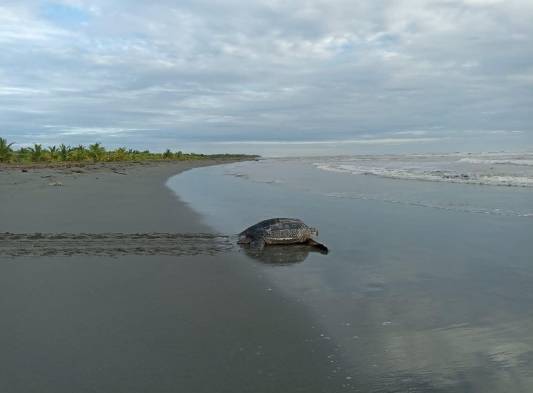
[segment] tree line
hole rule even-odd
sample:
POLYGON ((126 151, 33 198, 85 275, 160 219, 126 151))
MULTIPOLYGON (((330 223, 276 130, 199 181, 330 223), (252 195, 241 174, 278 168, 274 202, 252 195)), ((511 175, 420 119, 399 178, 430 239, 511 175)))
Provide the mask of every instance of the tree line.
POLYGON ((20 147, 18 150, 13 148, 14 143, 10 143, 5 139, 0 137, 0 162, 5 163, 26 163, 49 162, 98 162, 131 161, 168 160, 188 160, 208 158, 236 158, 247 157, 244 155, 225 154, 219 155, 208 155, 192 153, 184 153, 180 151, 173 152, 169 149, 162 153, 154 153, 147 150, 142 151, 121 147, 114 150, 108 150, 98 142, 87 146, 82 145, 74 146, 68 146, 64 144, 45 147, 39 143, 29 147, 20 147))

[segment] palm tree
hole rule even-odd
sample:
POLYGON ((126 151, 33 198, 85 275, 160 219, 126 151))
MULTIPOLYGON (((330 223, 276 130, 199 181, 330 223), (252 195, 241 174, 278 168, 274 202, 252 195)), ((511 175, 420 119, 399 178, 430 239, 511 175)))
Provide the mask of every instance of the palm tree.
POLYGON ((55 145, 53 146, 48 147, 48 153, 51 161, 55 161, 57 159, 58 153, 59 152, 57 147, 55 145))
POLYGON ((86 152, 87 154, 85 147, 82 145, 78 145, 78 146, 74 148, 69 151, 69 160, 74 161, 82 161, 86 159, 86 152))
POLYGON ((29 148, 22 147, 16 152, 17 156, 17 161, 20 162, 27 161, 31 161, 30 152, 29 148))
POLYGON ((58 153, 60 161, 67 161, 68 159, 69 153, 71 150, 70 146, 67 146, 63 144, 62 143, 59 147, 59 149, 58 153))
POLYGON ((32 162, 33 161, 42 161, 44 157, 43 156, 43 149, 41 144, 34 144, 34 147, 31 147, 29 148, 32 162))
POLYGON ((6 139, 2 138, 0 138, 0 162, 7 162, 11 159, 13 151, 12 151, 11 147, 13 143, 8 144, 6 139))
POLYGON ((103 157, 104 157, 106 152, 104 147, 102 147, 100 143, 96 143, 92 145, 89 145, 88 153, 91 158, 92 158, 94 162, 101 161, 103 157))
POLYGON ((126 148, 125 147, 121 147, 112 152, 111 150, 110 155, 110 159, 113 161, 124 161, 128 159, 128 153, 126 148))

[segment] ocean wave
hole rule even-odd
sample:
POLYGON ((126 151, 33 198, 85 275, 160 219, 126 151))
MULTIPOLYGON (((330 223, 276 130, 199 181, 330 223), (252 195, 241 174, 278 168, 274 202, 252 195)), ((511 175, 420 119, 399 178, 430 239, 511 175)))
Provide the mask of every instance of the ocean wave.
POLYGON ((525 175, 499 174, 464 172, 461 171, 417 168, 396 168, 359 165, 352 163, 314 163, 315 167, 322 170, 353 174, 356 175, 370 175, 393 179, 442 182, 483 185, 519 187, 533 187, 533 177, 525 175))
POLYGON ((471 158, 467 157, 459 160, 457 162, 473 164, 492 165, 506 165, 527 166, 533 166, 533 160, 529 159, 497 159, 471 158))

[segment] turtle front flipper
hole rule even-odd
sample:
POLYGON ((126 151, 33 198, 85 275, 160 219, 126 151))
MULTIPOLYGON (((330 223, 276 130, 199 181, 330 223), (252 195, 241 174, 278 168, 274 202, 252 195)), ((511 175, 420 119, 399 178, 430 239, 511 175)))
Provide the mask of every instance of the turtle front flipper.
POLYGON ((308 239, 306 243, 306 244, 317 249, 323 254, 328 254, 329 250, 325 245, 315 241, 316 240, 310 239, 308 239))
POLYGON ((255 239, 251 241, 250 246, 252 248, 259 251, 263 250, 263 249, 265 245, 265 240, 262 238, 258 238, 260 239, 255 239))

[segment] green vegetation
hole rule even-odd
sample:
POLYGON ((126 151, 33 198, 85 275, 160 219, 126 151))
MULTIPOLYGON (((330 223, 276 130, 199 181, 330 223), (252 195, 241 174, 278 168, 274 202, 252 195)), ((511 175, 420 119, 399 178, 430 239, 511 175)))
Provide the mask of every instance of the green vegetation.
POLYGON ((59 146, 50 146, 45 148, 39 144, 35 144, 31 147, 22 147, 17 150, 12 148, 13 143, 8 143, 6 139, 0 137, 0 163, 13 163, 17 164, 38 163, 69 163, 67 162, 80 163, 111 162, 126 161, 157 161, 180 160, 217 159, 236 159, 253 158, 256 156, 252 156, 237 154, 226 154, 208 155, 191 153, 173 152, 168 149, 163 153, 153 153, 147 150, 141 151, 129 149, 123 147, 112 150, 108 150, 99 143, 95 143, 86 147, 82 145, 73 147, 62 144, 59 146))
POLYGON ((0 162, 9 162, 11 159, 13 155, 13 151, 11 147, 14 143, 8 144, 6 140, 2 138, 0 138, 0 162))

